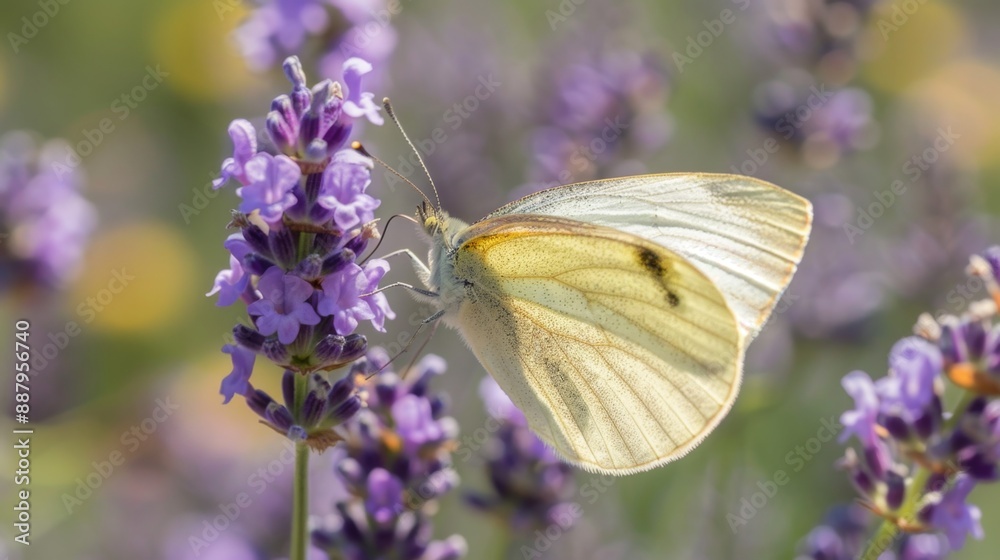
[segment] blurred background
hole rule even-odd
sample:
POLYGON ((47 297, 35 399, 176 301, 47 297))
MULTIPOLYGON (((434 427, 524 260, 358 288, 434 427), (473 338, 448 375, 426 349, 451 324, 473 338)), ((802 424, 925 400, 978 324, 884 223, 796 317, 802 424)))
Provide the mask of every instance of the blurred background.
MULTIPOLYGON (((442 501, 435 522, 439 535, 463 534, 471 558, 793 558, 799 542, 833 504, 851 502, 855 492, 834 464, 844 448, 818 439, 850 404, 839 379, 854 368, 882 376, 891 344, 909 333, 920 312, 955 313, 984 292, 962 273, 969 254, 1000 241, 1000 30, 1000 8, 991 1, 877 0, 699 0, 600 2, 592 0, 284 2, 294 21, 275 29, 261 13, 275 3, 226 0, 39 2, 29 0, 0 5, 0 130, 7 151, 42 149, 58 180, 74 183, 58 197, 83 197, 64 239, 74 246, 53 270, 6 267, 2 278, 0 338, 12 339, 14 319, 28 318, 36 348, 48 346, 32 377, 32 546, 14 545, 9 517, 14 488, 4 476, 0 555, 15 559, 276 558, 286 554, 291 466, 280 459, 285 441, 261 426, 239 398, 224 407, 217 387, 231 366, 220 350, 244 312, 239 306, 222 308, 204 295, 229 258, 222 246, 236 198, 231 188, 213 192, 209 185, 233 149, 225 129, 235 117, 261 124, 272 98, 290 89, 279 64, 287 54, 299 54, 311 82, 338 78, 343 55, 360 54, 376 65, 364 89, 388 96, 429 166, 447 210, 471 222, 518 196, 555 184, 645 172, 700 171, 745 173, 771 181, 813 200, 817 222, 802 267, 767 327, 751 348, 744 387, 734 410, 710 438, 682 461, 650 472, 613 480, 577 472, 574 500, 584 511, 574 527, 540 548, 526 557, 496 519, 469 512, 461 493, 487 487, 481 459, 455 460, 463 488, 442 501), (188 539, 244 491, 253 501, 205 550, 194 553, 188 539), (788 479, 762 502, 750 503, 780 472, 788 479)), ((449 362, 434 387, 449 394, 463 437, 487 424, 478 388, 485 372, 453 331, 440 329, 426 348, 449 362)), ((374 153, 423 186, 427 184, 395 128, 367 126, 353 133, 374 153)), ((371 343, 396 352, 428 313, 401 291, 388 292, 397 317, 385 334, 365 330, 371 343)), ((969 542, 955 558, 993 559, 1000 520, 1000 487, 977 488, 987 540, 969 542)), ((378 168, 369 192, 383 201, 377 217, 413 212, 419 195, 378 168)), ((313 462, 311 510, 318 514, 332 508, 331 454, 313 462)), ((425 250, 401 220, 390 227, 380 252, 406 247, 425 250)), ((253 383, 275 390, 280 374, 276 367, 260 362, 253 383)), ((415 281, 402 259, 386 277, 392 281, 415 281)), ((12 473, 16 457, 5 443, 0 461, 12 473)), ((5 238, 7 260, 20 241, 5 238)), ((9 412, 0 421, 5 432, 15 427, 9 412)), ((0 364, 14 362, 5 342, 0 364)))

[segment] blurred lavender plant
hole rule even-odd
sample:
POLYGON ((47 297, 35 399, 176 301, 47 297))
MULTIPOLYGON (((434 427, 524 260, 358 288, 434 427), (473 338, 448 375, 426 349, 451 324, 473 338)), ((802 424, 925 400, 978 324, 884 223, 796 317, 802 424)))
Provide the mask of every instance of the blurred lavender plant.
MULTIPOLYGON (((857 560, 863 551, 872 517, 870 511, 858 504, 835 506, 827 514, 822 524, 813 529, 801 542, 796 560, 857 560)), ((883 551, 877 560, 937 560, 946 558, 949 552, 948 541, 943 535, 931 533, 907 534, 902 537, 895 549, 883 551)))
POLYGON ((431 522, 437 500, 458 485, 458 476, 452 467, 451 451, 455 448, 458 426, 454 419, 446 415, 447 395, 429 393, 430 381, 445 370, 444 359, 428 354, 408 373, 406 381, 385 368, 389 357, 380 349, 373 349, 366 359, 355 363, 349 376, 359 387, 364 408, 344 425, 346 455, 336 465, 336 475, 349 494, 335 504, 336 512, 322 520, 312 534, 312 545, 327 552, 332 560, 453 560, 466 556, 467 544, 461 536, 453 535, 443 540, 432 541, 433 528, 431 522))
POLYGON ((758 18, 756 41, 758 48, 778 71, 777 77, 758 86, 754 96, 755 121, 760 129, 786 145, 792 146, 802 161, 812 168, 827 169, 852 152, 871 148, 877 138, 878 128, 872 117, 873 103, 869 94, 862 89, 847 86, 856 76, 860 61, 867 20, 871 14, 875 0, 790 2, 772 0, 755 13, 758 18))
POLYGON ((525 537, 533 535, 534 531, 556 526, 564 531, 570 529, 577 519, 572 510, 576 505, 568 502, 575 492, 575 480, 573 468, 564 462, 528 428, 526 418, 491 377, 485 377, 480 384, 480 393, 489 414, 499 425, 483 448, 486 474, 491 487, 489 492, 468 492, 465 499, 473 508, 495 515, 516 534, 525 537))
POLYGON ((793 64, 809 69, 826 83, 846 83, 856 74, 860 61, 867 20, 872 14, 877 0, 812 0, 805 2, 788 2, 780 0, 766 0, 763 9, 756 11, 761 18, 760 34, 755 38, 766 53, 786 64, 793 64))
POLYGON ((813 168, 825 170, 855 152, 872 148, 879 128, 873 118, 873 103, 869 94, 862 89, 851 87, 836 88, 816 79, 808 73, 796 70, 785 70, 780 76, 757 87, 754 96, 754 117, 758 127, 782 145, 791 147, 804 163, 813 168))
POLYGON ((41 286, 56 288, 62 286, 77 273, 89 237, 97 223, 96 209, 79 193, 84 180, 78 168, 65 166, 63 157, 70 147, 57 139, 40 146, 28 132, 13 131, 0 138, 0 286, 14 286, 32 289, 41 286))
MULTIPOLYGON (((843 378, 843 387, 855 399, 855 408, 841 415, 842 441, 854 435, 860 444, 860 451, 848 448, 840 464, 848 473, 866 508, 884 521, 867 548, 864 558, 887 558, 897 533, 902 530, 908 536, 897 544, 902 547, 918 547, 923 556, 914 556, 899 548, 898 557, 940 558, 963 547, 966 537, 983 538, 979 508, 967 501, 975 486, 1000 479, 1000 358, 1000 322, 996 322, 1000 305, 1000 247, 990 248, 981 256, 973 255, 967 272, 985 284, 992 299, 970 302, 962 316, 944 315, 935 320, 928 313, 919 318, 915 336, 900 340, 889 354, 889 375, 873 382, 866 372, 854 371, 843 378), (944 399, 946 379, 962 392, 954 413, 945 412, 944 399)), ((846 531, 828 527, 814 530, 804 546, 807 558, 856 558, 861 547, 847 545, 846 531), (830 547, 844 549, 843 555, 833 555, 830 547)))
MULTIPOLYGON (((244 22, 233 34, 251 68, 261 70, 271 69, 286 56, 303 54, 309 37, 316 37, 319 43, 317 67, 321 75, 336 75, 349 58, 360 57, 381 69, 396 45, 397 35, 389 20, 402 8, 396 0, 388 6, 382 0, 255 0, 252 10, 244 22)), ((371 78, 375 84, 380 83, 382 76, 378 73, 371 78)))
POLYGON ((530 141, 532 158, 528 173, 528 183, 517 191, 518 196, 554 186, 612 176, 635 174, 646 171, 639 161, 662 148, 671 135, 672 122, 664 107, 669 91, 669 76, 663 62, 652 53, 605 46, 605 41, 588 36, 585 44, 603 47, 585 49, 572 42, 561 46, 551 58, 555 64, 544 73, 548 81, 546 100, 537 104, 541 109, 534 122, 538 123, 530 141))
POLYGON ((361 75, 370 67, 364 60, 352 59, 343 64, 347 95, 339 84, 326 79, 310 90, 298 59, 290 56, 283 67, 293 87, 290 94, 276 97, 265 122, 273 153, 257 150, 256 133, 249 121, 235 119, 228 129, 235 145, 233 157, 224 161, 216 189, 232 178, 243 185, 236 190, 242 201, 230 224, 241 229, 223 243, 230 252, 230 269, 220 272, 209 295, 218 294, 218 306, 244 301, 252 324, 234 327, 234 343, 222 348, 233 360, 233 371, 223 380, 221 391, 227 401, 240 393, 269 426, 294 440, 305 440, 321 450, 336 440, 331 428, 354 414, 360 406, 349 378, 331 385, 318 371, 335 369, 364 355, 367 346, 365 336, 353 332, 361 321, 369 321, 377 330, 384 330, 384 321, 394 316, 383 294, 373 292, 388 268, 387 262, 373 258, 362 266, 354 261, 375 234, 372 223, 379 201, 365 192, 370 180, 371 161, 351 149, 343 149, 355 119, 363 116, 380 123, 372 111, 371 94, 360 92, 361 75), (286 370, 283 386, 284 406, 248 383, 258 353, 286 370), (301 394, 294 390, 299 377, 306 383, 301 394))

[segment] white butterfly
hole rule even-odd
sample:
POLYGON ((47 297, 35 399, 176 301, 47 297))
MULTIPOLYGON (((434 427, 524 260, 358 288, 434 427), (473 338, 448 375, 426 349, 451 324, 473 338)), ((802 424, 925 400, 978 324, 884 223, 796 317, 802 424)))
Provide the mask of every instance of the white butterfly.
POLYGON ((746 346, 764 324, 799 264, 811 227, 811 203, 768 182, 742 176, 709 174, 661 174, 588 182, 545 190, 511 203, 470 226, 425 203, 417 214, 432 243, 426 267, 414 258, 438 317, 460 332, 479 360, 527 418, 530 427, 567 461, 586 469, 609 474, 627 474, 649 469, 680 458, 700 443, 731 408, 739 388, 746 346))

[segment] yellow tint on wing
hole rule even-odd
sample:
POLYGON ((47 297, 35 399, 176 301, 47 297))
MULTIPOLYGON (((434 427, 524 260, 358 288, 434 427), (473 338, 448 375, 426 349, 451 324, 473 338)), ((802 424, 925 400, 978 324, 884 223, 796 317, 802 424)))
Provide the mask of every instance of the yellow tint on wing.
POLYGON ((699 443, 718 423, 735 400, 742 369, 743 339, 737 319, 712 281, 683 258, 661 246, 630 234, 571 220, 545 216, 511 215, 481 221, 464 232, 456 255, 455 277, 466 282, 470 293, 459 309, 459 328, 479 359, 527 418, 531 428, 567 460, 588 469, 611 474, 626 474, 654 467, 681 457, 699 443))

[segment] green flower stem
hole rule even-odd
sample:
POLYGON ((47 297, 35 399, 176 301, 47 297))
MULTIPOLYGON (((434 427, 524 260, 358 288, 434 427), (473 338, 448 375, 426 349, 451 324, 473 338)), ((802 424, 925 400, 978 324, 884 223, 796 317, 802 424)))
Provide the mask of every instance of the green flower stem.
MULTIPOLYGON (((303 442, 297 442, 295 453, 295 466, 293 496, 293 505, 291 535, 291 547, 289 560, 305 560, 308 540, 307 528, 308 516, 308 475, 309 447, 303 442)), ((294 397, 294 408, 293 415, 297 418, 301 411, 308 389, 308 376, 299 374, 295 376, 294 397)))
POLYGON ((306 232, 300 232, 298 238, 297 257, 300 261, 308 255, 313 242, 315 238, 315 234, 306 232))
MULTIPOLYGON (((914 522, 919 501, 924 495, 923 491, 932 473, 930 469, 922 466, 918 466, 910 482, 905 501, 900 508, 897 519, 914 522)), ((896 520, 884 519, 875 535, 870 541, 860 560, 875 560, 890 547, 900 531, 896 520)), ((950 430, 978 394, 969 391, 965 391, 953 414, 949 417, 944 426, 944 430, 950 430)))

